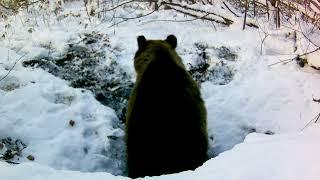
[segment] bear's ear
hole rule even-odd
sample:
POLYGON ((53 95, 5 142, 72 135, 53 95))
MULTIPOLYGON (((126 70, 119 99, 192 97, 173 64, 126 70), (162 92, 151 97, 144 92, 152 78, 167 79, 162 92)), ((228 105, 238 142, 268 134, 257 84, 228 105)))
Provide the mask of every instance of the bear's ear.
POLYGON ((165 41, 171 45, 174 50, 177 46, 177 38, 173 35, 169 35, 165 41))
POLYGON ((139 49, 145 46, 146 42, 146 38, 143 36, 138 36, 137 41, 139 49))

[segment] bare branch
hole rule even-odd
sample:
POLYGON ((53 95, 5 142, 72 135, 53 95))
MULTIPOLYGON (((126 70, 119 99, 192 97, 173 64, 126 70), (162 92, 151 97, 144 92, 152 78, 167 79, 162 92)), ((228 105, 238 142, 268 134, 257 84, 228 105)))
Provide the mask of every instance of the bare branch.
POLYGON ((0 7, 2 7, 8 10, 11 10, 11 8, 7 7, 1 3, 0 2, 0 7))
POLYGON ((103 12, 112 11, 122 6, 136 1, 137 0, 131 0, 126 2, 125 2, 116 6, 111 8, 111 9, 102 10, 103 12))
POLYGON ((19 61, 25 56, 26 56, 26 54, 22 56, 17 60, 16 60, 14 64, 11 68, 7 73, 6 75, 1 78, 0 77, 0 82, 6 78, 14 68, 19 61))
POLYGON ((294 60, 296 58, 290 58, 292 59, 287 59, 281 60, 278 62, 268 65, 269 67, 282 63, 286 64, 294 60))
POLYGON ((238 15, 230 9, 228 5, 224 2, 223 3, 229 11, 237 17, 241 17, 238 15))
POLYGON ((320 116, 320 113, 318 114, 307 123, 301 130, 302 131, 310 124, 313 122, 315 123, 319 120, 320 116))
POLYGON ((310 54, 311 54, 320 50, 320 47, 317 48, 311 51, 304 53, 300 55, 295 56, 297 57, 282 60, 278 62, 268 65, 270 67, 280 63, 287 63, 294 60, 298 57, 300 56, 304 56, 310 54))
MULTIPOLYGON (((143 15, 136 17, 131 17, 127 18, 123 17, 116 17, 119 18, 125 19, 121 21, 113 24, 114 25, 109 26, 109 28, 113 27, 129 20, 136 19, 137 19, 148 16, 152 14, 158 10, 154 10, 150 12, 144 15, 143 15)), ((163 4, 159 5, 159 7, 163 6, 161 5, 163 4)))
POLYGON ((303 32, 300 21, 298 21, 299 27, 301 31, 300 32, 308 41, 314 45, 314 46, 318 47, 320 46, 316 44, 303 32))

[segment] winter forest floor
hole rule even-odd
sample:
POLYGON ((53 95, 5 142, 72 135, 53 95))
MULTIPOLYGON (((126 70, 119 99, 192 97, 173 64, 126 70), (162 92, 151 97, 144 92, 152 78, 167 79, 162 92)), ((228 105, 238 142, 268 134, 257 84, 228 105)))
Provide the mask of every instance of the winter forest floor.
MULTIPOLYGON (((174 10, 160 10, 143 17, 152 11, 146 4, 140 3, 120 7, 97 18, 93 17, 89 18, 82 4, 76 2, 65 4, 59 15, 54 15, 49 7, 30 9, 28 13, 24 11, 0 21, 0 180, 41 179, 55 180, 60 179, 127 179, 126 174, 125 151, 123 123, 127 100, 135 80, 133 57, 137 48, 136 37, 143 34, 147 39, 164 39, 170 34, 174 34, 178 40, 177 51, 190 73, 201 85, 201 89, 208 113, 208 127, 210 146, 208 153, 211 159, 194 171, 189 171, 157 177, 148 177, 144 179, 175 179, 276 180, 318 180, 320 176, 320 158, 317 154, 320 150, 320 127, 316 122, 320 104, 314 100, 320 99, 320 72, 312 67, 319 67, 320 52, 307 55, 308 63, 302 69, 294 59, 297 55, 312 51, 320 45, 320 34, 314 31, 314 26, 301 20, 299 15, 288 20, 278 29, 264 17, 248 19, 260 28, 248 27, 242 31, 243 17, 237 17, 224 7, 222 1, 215 1, 216 5, 208 6, 193 5, 192 8, 199 8, 222 15, 232 20, 233 24, 228 26, 184 15, 174 10), (122 17, 141 17, 132 19, 122 17)), ((240 11, 233 9, 237 14, 241 15, 240 11)))

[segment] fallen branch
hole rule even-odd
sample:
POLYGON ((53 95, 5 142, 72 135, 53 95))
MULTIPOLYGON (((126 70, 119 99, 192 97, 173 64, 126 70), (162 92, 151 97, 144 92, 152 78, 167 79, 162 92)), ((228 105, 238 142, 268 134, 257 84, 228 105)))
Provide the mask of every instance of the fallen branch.
POLYGON ((312 68, 316 70, 320 70, 320 67, 318 67, 311 65, 311 69, 312 68))
POLYGON ((304 56, 310 54, 311 54, 320 50, 320 47, 317 48, 313 50, 300 55, 295 56, 297 57, 282 60, 278 62, 268 65, 270 68, 271 66, 284 62, 282 63, 287 63, 294 60, 298 57, 304 56))
POLYGON ((192 11, 197 12, 204 13, 210 15, 215 16, 222 19, 224 20, 222 21, 212 18, 206 17, 202 18, 203 19, 210 21, 214 21, 214 22, 222 24, 228 26, 232 24, 233 24, 233 20, 228 19, 228 18, 222 16, 215 13, 202 10, 193 8, 186 6, 174 3, 166 2, 163 1, 161 4, 162 5, 166 5, 170 8, 178 12, 194 17, 200 18, 202 17, 197 15, 175 8, 173 7, 178 7, 183 8, 183 9, 192 11))
POLYGON ((143 23, 141 24, 145 24, 153 22, 187 22, 194 21, 199 19, 203 19, 205 17, 209 15, 210 14, 207 14, 198 18, 189 19, 185 20, 168 20, 170 19, 166 20, 167 19, 160 20, 162 19, 158 20, 151 20, 143 23))
POLYGON ((194 17, 198 19, 201 19, 211 21, 222 24, 227 26, 231 25, 230 24, 223 21, 221 21, 211 18, 207 17, 209 14, 205 16, 200 17, 196 15, 183 11, 177 9, 171 8, 174 10, 181 13, 188 15, 192 17, 194 17))
POLYGON ((10 161, 4 161, 10 164, 16 164, 14 165, 21 164, 16 162, 10 161))

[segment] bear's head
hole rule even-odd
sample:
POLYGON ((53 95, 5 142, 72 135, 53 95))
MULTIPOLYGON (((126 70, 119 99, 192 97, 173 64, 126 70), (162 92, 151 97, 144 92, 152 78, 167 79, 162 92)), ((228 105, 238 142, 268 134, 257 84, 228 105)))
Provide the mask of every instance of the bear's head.
POLYGON ((143 36, 138 36, 137 40, 138 48, 134 58, 134 66, 136 71, 138 75, 142 73, 145 68, 146 67, 147 67, 149 63, 157 59, 160 60, 169 59, 176 60, 180 61, 177 63, 181 63, 182 65, 181 60, 177 54, 176 55, 175 49, 177 46, 177 39, 174 35, 170 35, 164 40, 148 40, 143 36))
POLYGON ((165 39, 167 40, 149 40, 148 42, 144 36, 138 36, 137 40, 139 49, 143 49, 144 48, 148 45, 158 42, 159 43, 166 44, 171 46, 171 48, 175 49, 177 46, 177 39, 174 35, 170 35, 165 39))

